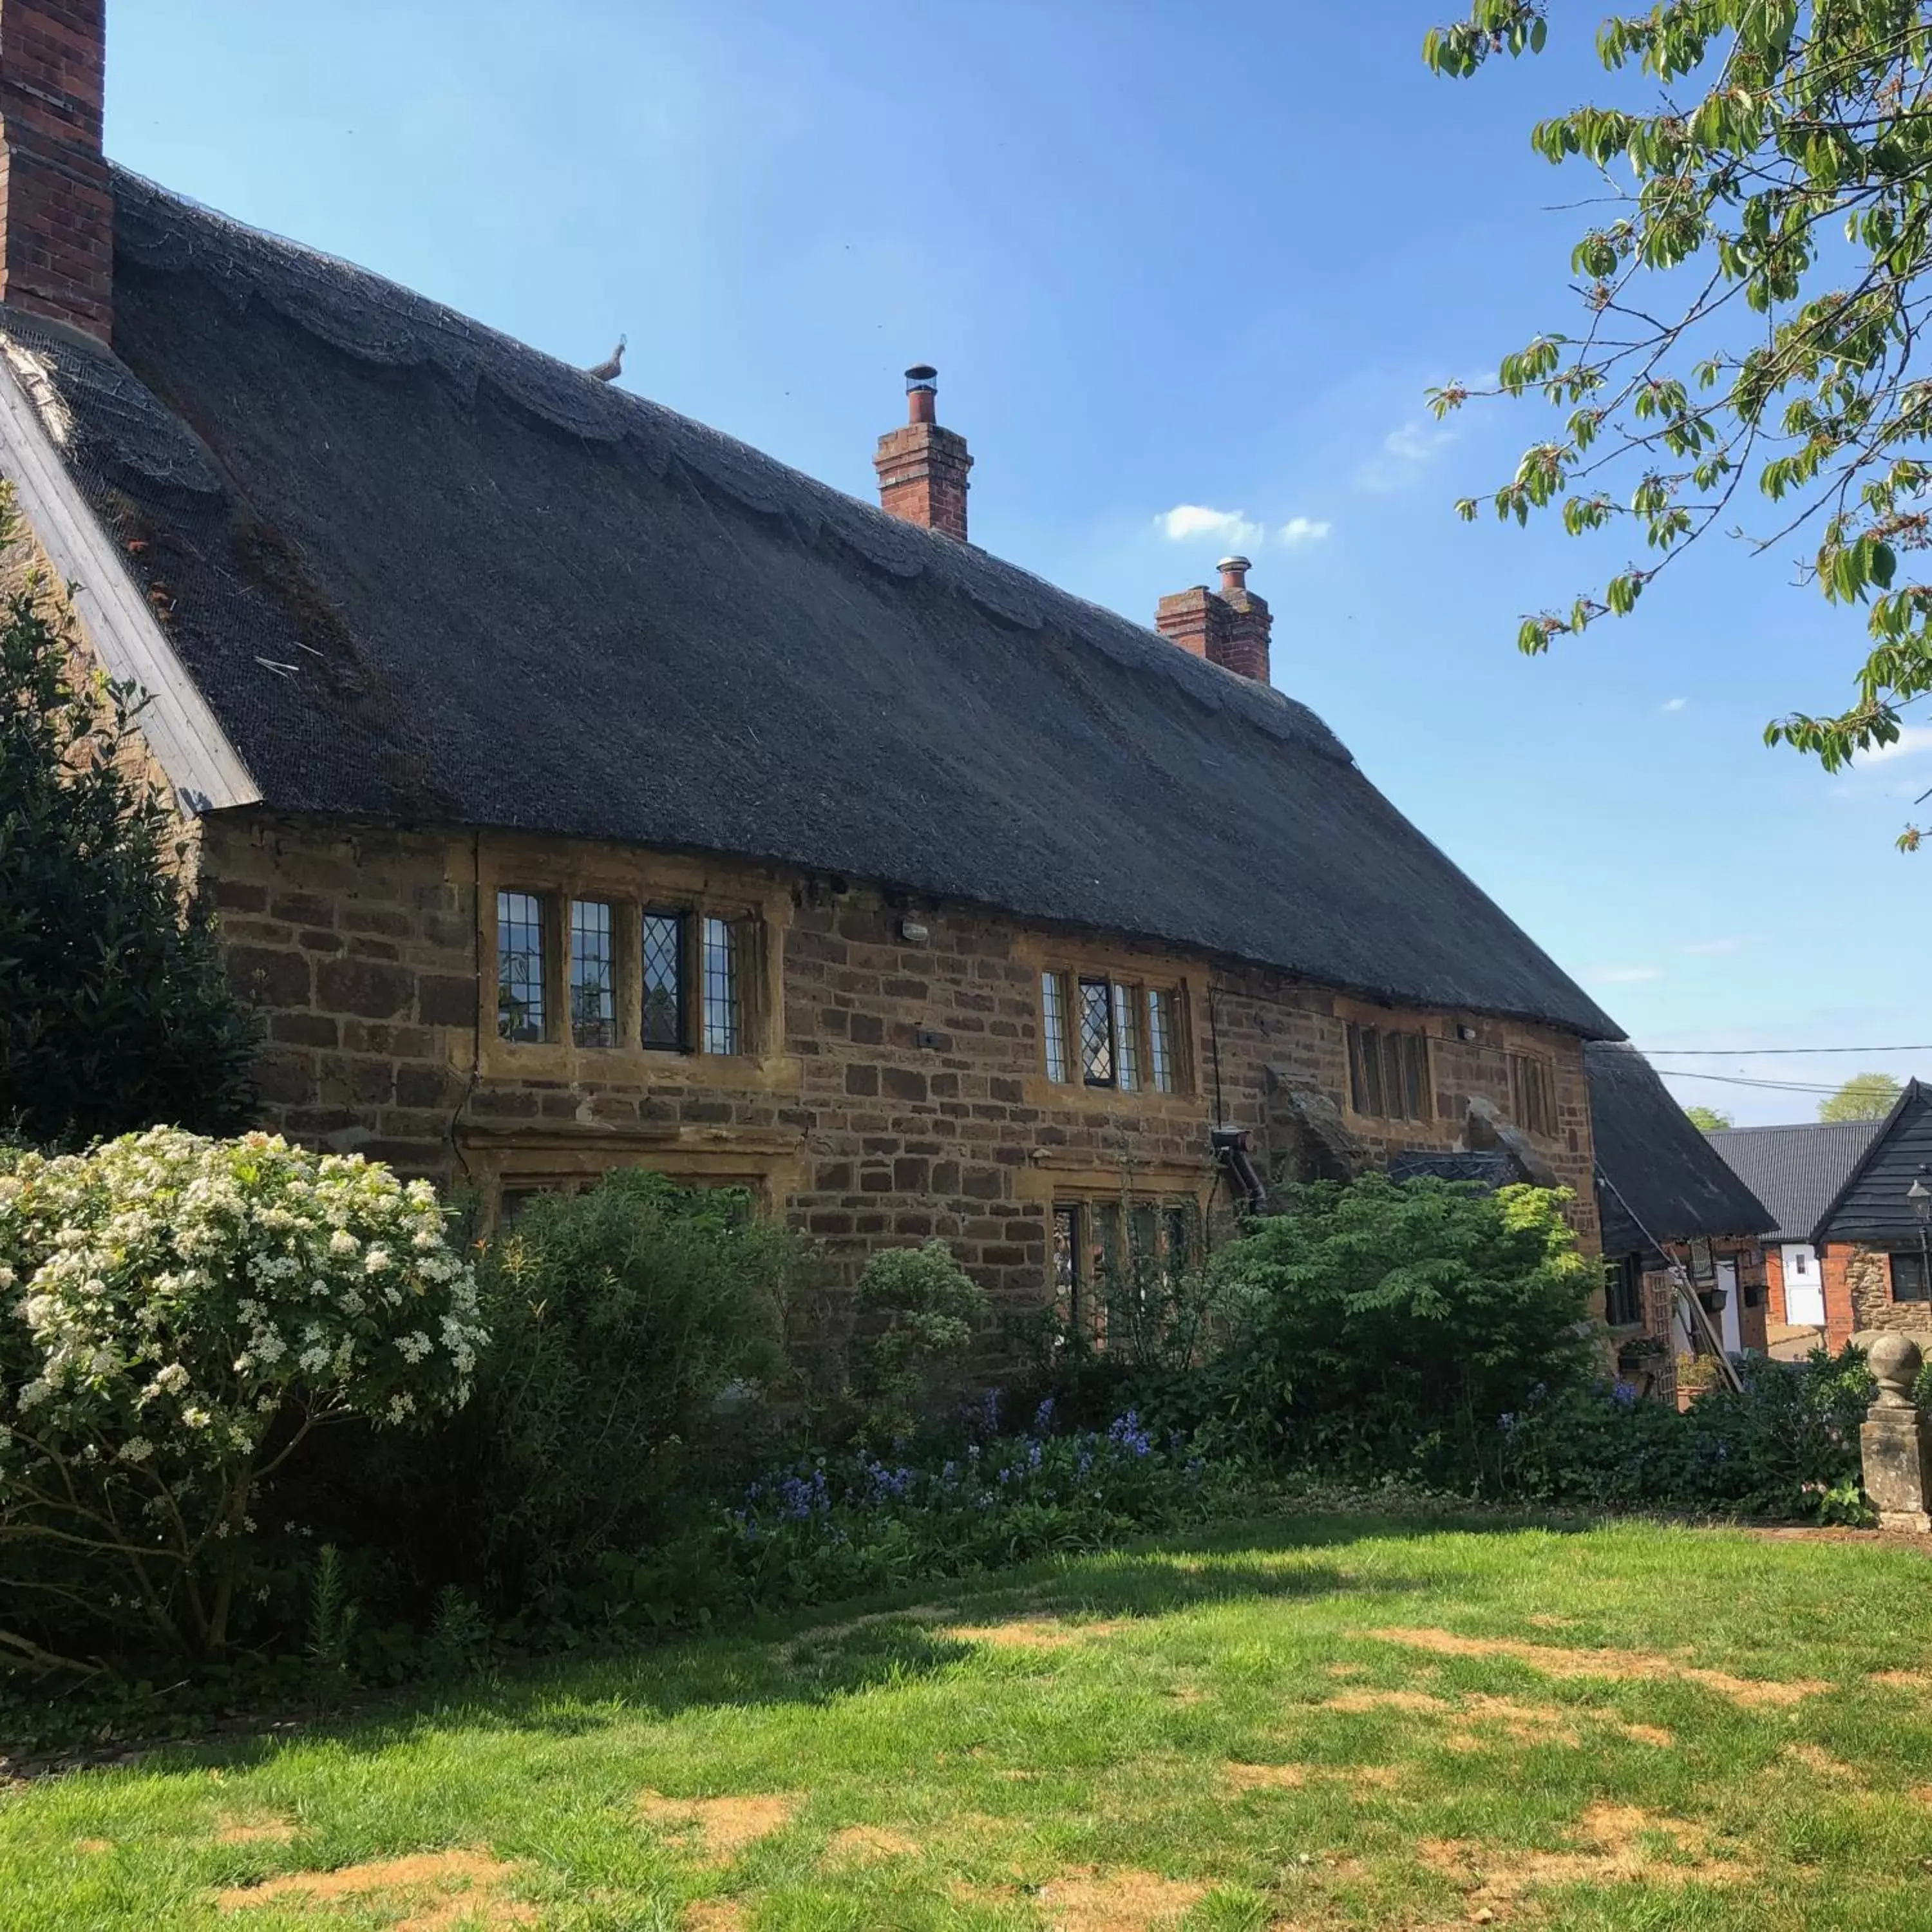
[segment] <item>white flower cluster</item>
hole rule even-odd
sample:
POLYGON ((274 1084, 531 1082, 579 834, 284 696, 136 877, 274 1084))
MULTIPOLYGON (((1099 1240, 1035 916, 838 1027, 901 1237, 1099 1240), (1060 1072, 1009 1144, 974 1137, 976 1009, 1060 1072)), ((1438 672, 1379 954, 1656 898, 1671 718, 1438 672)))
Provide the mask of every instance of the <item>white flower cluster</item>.
POLYGON ((156 1129, 70 1156, 15 1156, 0 1168, 0 1317, 23 1323, 32 1341, 33 1372, 14 1388, 0 1387, 0 1417, 40 1437, 52 1430, 128 1468, 245 1460, 290 1400, 394 1423, 460 1406, 466 1398, 484 1336, 471 1271, 448 1248, 434 1190, 356 1156, 321 1156, 264 1133, 214 1141, 171 1129, 156 1129))

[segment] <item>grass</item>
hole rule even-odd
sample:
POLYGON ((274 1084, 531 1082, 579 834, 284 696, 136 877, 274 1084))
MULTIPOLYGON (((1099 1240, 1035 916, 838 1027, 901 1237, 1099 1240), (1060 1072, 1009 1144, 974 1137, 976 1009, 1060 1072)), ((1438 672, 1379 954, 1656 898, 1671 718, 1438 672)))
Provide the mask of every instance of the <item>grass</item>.
POLYGON ((1017 1572, 991 1588, 527 1676, 329 1732, 168 1753, 0 1796, 0 1922, 12 1932, 134 1927, 316 1928, 1058 1928, 1064 1932, 1510 1924, 1614 1928, 1904 1928, 1932 1924, 1932 1678, 1897 1678, 1932 1664, 1925 1559, 1893 1549, 1637 1525, 1580 1531, 1464 1529, 1330 1516, 1017 1572), (327 1896, 295 1875, 332 1873, 327 1896))

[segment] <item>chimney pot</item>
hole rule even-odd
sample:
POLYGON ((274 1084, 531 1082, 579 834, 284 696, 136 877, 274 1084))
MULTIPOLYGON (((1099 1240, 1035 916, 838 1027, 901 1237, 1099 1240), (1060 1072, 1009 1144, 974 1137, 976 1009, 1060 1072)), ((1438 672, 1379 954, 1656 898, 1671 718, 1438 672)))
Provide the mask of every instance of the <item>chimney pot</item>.
POLYGON ((908 422, 914 424, 932 424, 936 422, 937 370, 929 364, 915 364, 905 371, 908 405, 908 422))
POLYGON ((1245 589, 1246 574, 1252 567, 1250 560, 1240 555, 1231 555, 1220 560, 1216 567, 1221 572, 1223 592, 1237 592, 1245 589))

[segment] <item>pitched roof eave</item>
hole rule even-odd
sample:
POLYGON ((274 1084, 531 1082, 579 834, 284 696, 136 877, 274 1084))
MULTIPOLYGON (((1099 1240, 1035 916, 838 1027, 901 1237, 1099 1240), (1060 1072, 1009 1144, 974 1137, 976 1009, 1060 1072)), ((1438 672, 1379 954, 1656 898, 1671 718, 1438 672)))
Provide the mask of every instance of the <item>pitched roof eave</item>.
POLYGON ((40 372, 38 358, 0 327, 0 476, 12 485, 19 512, 69 591, 71 608, 103 668, 115 680, 135 686, 144 699, 136 723, 188 814, 260 802, 260 789, 134 581, 111 539, 83 497, 58 448, 47 418, 59 421, 59 406, 50 386, 37 399, 33 386, 40 372))
POLYGON ((1867 1168, 1874 1162, 1904 1112, 1922 1094, 1921 1082, 1916 1078, 1909 1080, 1881 1128, 1822 1213, 1810 1234, 1810 1244, 1815 1250, 1825 1245, 1827 1230, 1867 1168))

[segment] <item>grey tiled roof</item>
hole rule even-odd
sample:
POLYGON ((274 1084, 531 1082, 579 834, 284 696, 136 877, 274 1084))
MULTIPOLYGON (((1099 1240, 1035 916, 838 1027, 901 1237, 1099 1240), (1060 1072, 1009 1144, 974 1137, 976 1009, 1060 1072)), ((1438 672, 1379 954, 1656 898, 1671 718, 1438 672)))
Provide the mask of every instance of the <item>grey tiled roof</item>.
POLYGON ((1885 1124, 1881 1120, 1833 1122, 1714 1130, 1705 1136, 1712 1148, 1777 1218, 1778 1225, 1771 1238, 1785 1242, 1809 1242, 1817 1222, 1885 1124))

